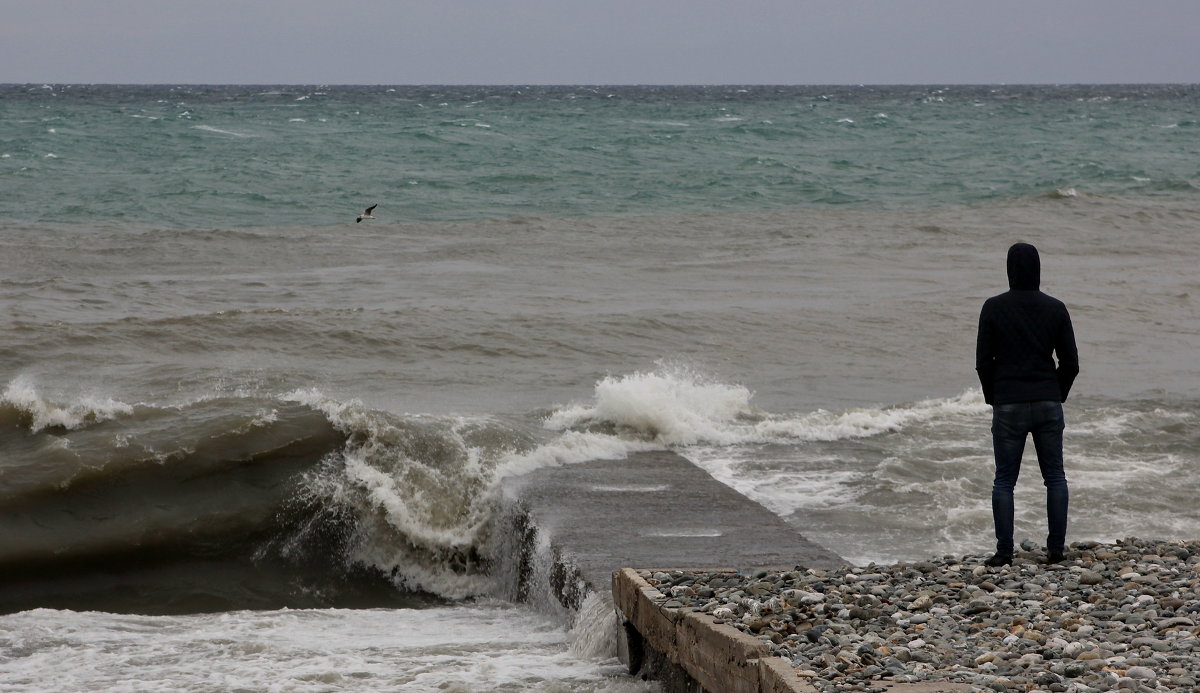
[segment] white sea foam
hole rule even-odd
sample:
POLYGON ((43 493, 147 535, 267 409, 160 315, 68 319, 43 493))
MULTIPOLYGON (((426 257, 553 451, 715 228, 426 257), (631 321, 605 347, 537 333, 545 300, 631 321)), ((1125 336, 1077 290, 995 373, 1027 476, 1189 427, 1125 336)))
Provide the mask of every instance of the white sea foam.
POLYGON ((663 445, 647 441, 635 440, 602 433, 567 431, 549 442, 528 451, 511 453, 506 456, 500 467, 498 476, 513 476, 523 474, 537 469, 600 459, 621 459, 632 453, 664 449, 663 445))
POLYGON ((112 398, 89 394, 76 395, 77 400, 66 404, 57 403, 42 395, 34 382, 26 376, 18 376, 9 382, 0 398, 0 403, 8 404, 30 417, 30 431, 37 432, 51 428, 62 428, 71 430, 133 413, 133 406, 112 398))
POLYGON ((592 591, 588 594, 579 610, 571 630, 571 653, 582 658, 597 660, 601 659, 612 660, 619 656, 618 647, 621 637, 620 630, 621 624, 610 598, 601 592, 592 591))
POLYGON ((856 483, 863 477, 863 472, 833 465, 822 468, 816 465, 799 468, 800 464, 770 472, 748 473, 745 464, 757 460, 754 451, 737 451, 726 448, 694 448, 683 452, 685 457, 710 473, 713 477, 759 503, 776 514, 785 517, 804 509, 844 507, 854 504, 861 492, 856 483))
POLYGON ((1103 454, 1095 452, 1084 452, 1068 445, 1064 451, 1070 483, 1075 489, 1090 489, 1115 495, 1135 494, 1140 495, 1140 490, 1148 485, 1169 487, 1172 478, 1187 472, 1192 462, 1172 454, 1149 455, 1143 454, 1134 459, 1120 454, 1103 454))
POLYGON ((793 417, 773 417, 755 427, 760 438, 754 442, 786 442, 792 440, 825 441, 867 437, 899 431, 911 425, 954 416, 965 416, 983 414, 989 411, 980 391, 972 389, 950 398, 934 398, 897 406, 880 408, 858 408, 837 412, 818 411, 793 417))
POLYGON ((629 693, 653 691, 657 687, 622 676, 602 648, 572 651, 571 633, 557 623, 526 608, 486 600, 471 605, 424 609, 246 611, 178 616, 145 616, 38 609, 0 617, 0 648, 18 648, 22 656, 10 658, 0 670, 0 689, 13 693, 92 690, 161 692, 246 690, 310 692, 337 690, 373 691, 487 691, 586 693, 629 693), (69 653, 71 666, 61 666, 64 651, 69 653))
POLYGON ((255 417, 251 421, 249 426, 254 427, 263 427, 269 425, 278 421, 278 411, 274 409, 270 409, 260 408, 256 413, 255 417))
POLYGON ((575 430, 603 423, 615 425, 617 431, 669 446, 685 446, 699 444, 733 445, 763 443, 794 443, 800 441, 826 441, 867 437, 896 431, 914 423, 953 415, 982 413, 988 409, 978 390, 970 390, 950 399, 932 399, 895 407, 850 409, 840 412, 818 411, 798 414, 770 414, 750 406, 752 393, 744 386, 722 383, 686 367, 663 365, 656 371, 602 379, 595 387, 594 401, 589 404, 573 404, 559 409, 545 421, 548 428, 556 430, 575 430))
POLYGON ((1168 409, 1157 407, 1151 410, 1138 410, 1103 408, 1091 412, 1088 418, 1070 424, 1072 436, 1092 436, 1115 437, 1148 427, 1178 424, 1191 424, 1196 420, 1197 414, 1191 411, 1182 409, 1168 409))
MULTIPOLYGON (((373 446, 350 449, 345 455, 345 472, 350 482, 365 492, 370 503, 383 511, 389 524, 400 530, 409 541, 428 546, 445 546, 470 545, 476 538, 477 522, 443 524, 435 522, 437 518, 436 507, 444 498, 434 496, 439 488, 412 487, 413 477, 420 474, 423 461, 410 459, 397 449, 380 451, 373 446), (391 468, 380 468, 381 464, 391 468)), ((450 482, 470 482, 469 471, 459 472, 462 478, 450 482)), ((474 450, 468 450, 468 455, 477 455, 474 450)))
POLYGON ((247 138, 252 137, 254 135, 222 129, 207 125, 194 125, 193 129, 241 138, 247 138))
POLYGON ((731 426, 741 417, 752 413, 749 403, 751 393, 745 387, 715 382, 685 367, 661 366, 658 371, 606 378, 596 384, 593 404, 571 405, 560 409, 545 421, 548 429, 566 430, 595 423, 611 423, 643 438, 669 445, 684 445, 702 442, 713 442, 727 437, 731 426))

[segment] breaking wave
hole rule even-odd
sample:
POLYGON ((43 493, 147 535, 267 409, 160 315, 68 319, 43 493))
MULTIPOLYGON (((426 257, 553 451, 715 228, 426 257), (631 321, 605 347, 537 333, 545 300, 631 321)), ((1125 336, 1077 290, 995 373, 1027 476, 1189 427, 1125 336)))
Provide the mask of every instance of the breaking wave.
POLYGON ((395 604, 397 600, 462 598, 497 593, 494 575, 511 547, 501 480, 544 467, 615 458, 655 449, 836 440, 878 435, 937 417, 976 411, 985 406, 977 393, 889 408, 783 415, 755 409, 750 391, 682 366, 661 364, 656 370, 600 379, 590 403, 566 405, 522 417, 398 414, 308 389, 268 396, 247 394, 211 396, 176 405, 129 404, 94 394, 56 402, 25 377, 8 383, 0 404, 5 426, 0 438, 6 461, 0 477, 1 531, 10 538, 0 550, 0 610, 36 606, 177 611, 290 606, 395 604), (141 595, 126 605, 120 595, 141 595))
POLYGON ((92 424, 132 414, 133 406, 108 397, 84 396, 77 401, 62 405, 44 398, 32 380, 19 376, 7 384, 0 398, 0 424, 6 428, 16 424, 35 433, 48 429, 74 430, 92 424))
POLYGON ((772 414, 751 405, 752 393, 743 386, 723 383, 686 366, 662 365, 655 371, 605 378, 596 384, 593 402, 562 407, 549 416, 546 426, 559 431, 600 431, 672 447, 695 445, 731 445, 825 441, 868 437, 896 431, 910 425, 959 414, 977 414, 988 410, 980 392, 974 389, 948 399, 932 399, 891 407, 850 409, 838 412, 822 410, 795 414, 772 414))

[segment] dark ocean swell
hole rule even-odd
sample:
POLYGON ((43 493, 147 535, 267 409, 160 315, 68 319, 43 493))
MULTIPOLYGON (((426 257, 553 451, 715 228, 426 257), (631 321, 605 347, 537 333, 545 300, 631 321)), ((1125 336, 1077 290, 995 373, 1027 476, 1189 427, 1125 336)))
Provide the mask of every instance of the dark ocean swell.
POLYGON ((303 392, 279 397, 244 396, 216 397, 177 406, 128 405, 110 401, 55 405, 18 382, 11 384, 0 404, 0 613, 39 607, 164 613, 291 607, 413 606, 487 591, 487 559, 480 553, 493 517, 491 494, 499 453, 529 444, 512 428, 492 422, 396 415, 303 392))

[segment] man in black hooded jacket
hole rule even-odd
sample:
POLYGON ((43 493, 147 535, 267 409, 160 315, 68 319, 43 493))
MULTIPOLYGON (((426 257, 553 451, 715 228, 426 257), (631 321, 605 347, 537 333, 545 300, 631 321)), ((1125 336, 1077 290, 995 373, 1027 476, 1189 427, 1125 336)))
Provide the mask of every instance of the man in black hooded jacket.
POLYGON ((993 405, 992 437, 996 466, 992 495, 992 508, 997 542, 995 555, 985 561, 990 567, 1011 564, 1013 555, 1014 493, 1027 435, 1032 435, 1047 496, 1048 534, 1046 544, 1048 562, 1057 562, 1063 559, 1069 492, 1063 464, 1062 441, 1065 426, 1062 407, 1079 370, 1077 349, 1070 316, 1064 303, 1040 291, 1040 260, 1037 250, 1028 243, 1016 243, 1008 250, 1007 267, 1010 290, 985 301, 980 316, 977 341, 976 367, 986 403, 993 405))

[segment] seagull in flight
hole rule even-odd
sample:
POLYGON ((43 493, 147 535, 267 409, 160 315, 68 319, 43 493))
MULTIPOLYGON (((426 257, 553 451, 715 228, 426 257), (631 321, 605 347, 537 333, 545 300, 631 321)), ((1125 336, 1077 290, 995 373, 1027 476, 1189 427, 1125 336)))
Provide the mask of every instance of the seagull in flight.
POLYGON ((375 204, 365 209, 364 213, 359 215, 356 219, 356 223, 362 222, 365 219, 376 219, 373 215, 373 210, 379 205, 375 204))

